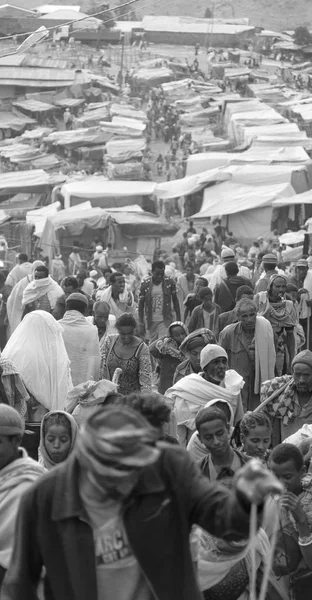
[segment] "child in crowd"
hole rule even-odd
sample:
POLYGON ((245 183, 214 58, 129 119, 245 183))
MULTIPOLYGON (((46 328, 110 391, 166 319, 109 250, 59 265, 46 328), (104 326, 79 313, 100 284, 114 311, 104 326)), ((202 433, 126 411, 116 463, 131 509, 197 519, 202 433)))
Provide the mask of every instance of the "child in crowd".
POLYGON ((220 312, 220 307, 211 300, 213 295, 211 289, 207 287, 202 287, 199 291, 198 297, 202 304, 194 308, 192 315, 190 319, 188 328, 190 333, 198 329, 203 328, 207 328, 214 332, 215 332, 217 325, 220 312))
POLYGON ((232 436, 231 442, 234 447, 240 450, 250 457, 254 458, 258 458, 266 463, 269 456, 269 448, 271 444, 272 432, 272 427, 270 419, 265 413, 257 413, 247 412, 242 419, 236 426, 232 436))
POLYGON ((48 412, 43 418, 41 424, 41 430, 39 452, 39 463, 49 470, 66 459, 74 448, 78 431, 78 426, 73 416, 70 414, 60 410, 48 412))

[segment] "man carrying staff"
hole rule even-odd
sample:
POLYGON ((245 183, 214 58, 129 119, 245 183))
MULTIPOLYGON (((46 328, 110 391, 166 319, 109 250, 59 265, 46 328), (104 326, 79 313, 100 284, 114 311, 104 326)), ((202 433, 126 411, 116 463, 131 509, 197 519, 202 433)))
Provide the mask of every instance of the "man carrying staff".
POLYGON ((246 465, 239 474, 233 489, 229 490, 215 483, 212 487, 207 478, 203 477, 195 464, 182 449, 169 446, 158 448, 156 430, 151 428, 145 419, 130 408, 101 408, 91 415, 82 427, 75 451, 61 466, 52 470, 26 493, 22 499, 16 529, 16 539, 12 562, 4 582, 2 600, 30 600, 36 597, 36 590, 44 567, 45 600, 96 600, 102 598, 110 600, 166 600, 170 598, 182 600, 201 600, 190 552, 189 537, 192 524, 198 524, 213 535, 231 540, 249 537, 250 502, 261 507, 268 494, 278 490, 275 479, 260 466, 246 465))

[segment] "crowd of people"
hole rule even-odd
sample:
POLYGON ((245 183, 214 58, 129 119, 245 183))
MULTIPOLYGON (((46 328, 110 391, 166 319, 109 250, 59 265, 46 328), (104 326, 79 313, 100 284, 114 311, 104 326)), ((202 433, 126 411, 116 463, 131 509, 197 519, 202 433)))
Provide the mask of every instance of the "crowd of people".
POLYGON ((192 222, 170 253, 157 249, 144 277, 129 258, 118 268, 111 263, 110 252, 95 240, 87 270, 75 244, 66 267, 59 254, 49 266, 43 261, 32 262, 22 253, 11 273, 1 273, 0 442, 0 599, 81 600, 156 600, 181 599, 230 600, 254 599, 255 584, 262 600, 308 600, 312 581, 312 431, 311 265, 308 254, 293 264, 284 264, 277 234, 254 241, 250 248, 242 248, 237 239, 217 222, 198 233, 192 222))

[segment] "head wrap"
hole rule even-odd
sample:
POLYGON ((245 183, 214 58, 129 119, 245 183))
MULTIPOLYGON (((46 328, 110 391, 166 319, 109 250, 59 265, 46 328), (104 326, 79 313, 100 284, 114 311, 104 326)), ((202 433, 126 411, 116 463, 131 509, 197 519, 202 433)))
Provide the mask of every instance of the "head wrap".
POLYGON ((83 303, 88 306, 88 301, 87 297, 83 294, 78 292, 74 292, 67 297, 66 302, 66 303, 70 301, 77 301, 83 303))
POLYGON ((64 411, 60 410, 51 411, 45 414, 41 422, 40 433, 39 458, 39 463, 49 470, 58 464, 53 461, 47 451, 45 445, 45 424, 48 418, 55 415, 61 415, 65 417, 68 421, 70 426, 71 434, 71 444, 68 452, 68 456, 71 453, 75 445, 77 436, 79 430, 76 422, 72 415, 64 411))
POLYGON ((277 266, 277 257, 275 254, 271 253, 272 254, 267 254, 263 256, 262 262, 265 264, 276 264, 277 266))
POLYGON ((285 275, 277 273, 274 273, 270 278, 269 280, 268 291, 270 291, 272 286, 274 282, 277 278, 283 278, 287 286, 288 281, 287 277, 285 275))
POLYGON ((229 248, 226 247, 222 249, 221 254, 221 259, 232 258, 236 257, 235 256, 235 254, 233 250, 229 248))
POLYGON ((295 364, 302 363, 300 364, 305 364, 312 368, 312 352, 307 349, 302 351, 296 355, 292 362, 292 366, 293 368, 295 364))
POLYGON ((228 408, 230 415, 230 419, 229 424, 231 428, 234 426, 234 412, 232 407, 230 403, 226 400, 218 398, 208 401, 204 408, 210 408, 216 404, 219 403, 225 404, 228 408))
POLYGON ((0 435, 8 436, 13 435, 22 435, 24 432, 24 428, 23 423, 21 417, 17 411, 12 407, 6 404, 0 403, 0 435))
POLYGON ((218 358, 223 357, 227 359, 228 359, 228 356, 225 350, 220 346, 216 344, 207 344, 209 345, 205 346, 201 352, 200 357, 200 365, 203 370, 211 361, 212 361, 218 358))
POLYGON ((186 326, 183 322, 179 321, 174 321, 176 322, 171 323, 168 328, 168 335, 172 336, 171 335, 171 329, 174 327, 178 326, 182 327, 182 328, 186 334, 186 335, 188 334, 188 330, 186 326))
POLYGON ((301 259, 297 261, 296 266, 297 267, 303 267, 308 268, 309 264, 308 266, 308 261, 304 259, 301 259))
POLYGON ((188 352, 192 349, 199 346, 204 346, 208 344, 215 344, 216 340, 215 336, 213 332, 207 328, 200 328, 189 334, 183 341, 180 346, 180 350, 183 352, 188 352))
POLYGON ((123 405, 122 409, 114 407, 100 408, 89 417, 82 426, 77 442, 77 458, 81 465, 95 476, 104 476, 113 477, 120 481, 129 474, 129 469, 139 469, 155 462, 158 458, 160 453, 154 444, 157 438, 156 432, 140 414, 123 405), (116 422, 113 426, 111 421, 116 422))
POLYGON ((90 273, 90 277, 94 277, 93 278, 97 276, 98 274, 96 270, 91 270, 90 273))
POLYGON ((103 247, 101 245, 97 245, 96 247, 96 251, 98 252, 102 252, 103 251, 103 247))

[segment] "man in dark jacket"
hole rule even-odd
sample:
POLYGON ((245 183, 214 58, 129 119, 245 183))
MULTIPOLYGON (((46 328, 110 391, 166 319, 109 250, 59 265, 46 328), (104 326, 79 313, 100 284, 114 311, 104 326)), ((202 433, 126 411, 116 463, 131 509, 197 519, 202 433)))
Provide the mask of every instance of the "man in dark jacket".
POLYGON ((216 287, 215 291, 214 302, 221 307, 221 313, 225 312, 230 311, 235 308, 235 303, 236 293, 238 288, 244 285, 248 286, 252 289, 252 285, 251 281, 243 277, 238 275, 239 269, 237 263, 233 262, 226 262, 224 266, 226 273, 226 278, 222 280, 220 284, 216 287))
POLYGON ((44 566, 45 600, 96 600, 104 597, 110 600, 200 600, 201 595, 198 589, 190 551, 189 536, 192 525, 196 523, 216 536, 232 539, 248 538, 249 528, 250 500, 261 507, 266 496, 276 489, 268 479, 272 476, 261 467, 244 466, 235 488, 232 492, 217 484, 211 485, 184 450, 173 447, 157 448, 154 431, 143 417, 130 408, 102 407, 88 418, 81 430, 75 452, 67 461, 47 474, 26 493, 21 502, 16 531, 16 541, 12 561, 3 584, 1 600, 34 600, 44 566))

